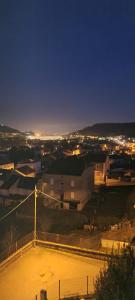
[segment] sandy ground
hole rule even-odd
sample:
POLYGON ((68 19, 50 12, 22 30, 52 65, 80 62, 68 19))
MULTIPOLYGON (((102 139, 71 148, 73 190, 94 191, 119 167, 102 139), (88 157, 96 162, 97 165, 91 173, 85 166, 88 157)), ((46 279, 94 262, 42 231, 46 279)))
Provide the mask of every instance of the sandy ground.
POLYGON ((93 291, 93 281, 95 277, 99 272, 100 269, 104 266, 104 262, 75 255, 58 251, 46 249, 41 247, 37 247, 29 250, 14 262, 13 262, 0 272, 0 300, 35 300, 37 294, 37 299, 40 300, 40 289, 47 289, 48 300, 58 300, 58 284, 61 279, 61 297, 65 295, 70 295, 78 293, 86 293, 87 287, 86 283, 87 281, 87 274, 89 277, 89 291, 93 291))

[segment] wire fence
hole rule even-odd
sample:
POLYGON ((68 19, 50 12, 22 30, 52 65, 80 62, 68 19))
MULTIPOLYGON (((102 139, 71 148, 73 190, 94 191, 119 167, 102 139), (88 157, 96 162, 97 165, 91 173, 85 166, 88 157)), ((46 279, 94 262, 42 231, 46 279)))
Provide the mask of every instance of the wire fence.
POLYGON ((37 239, 40 240, 51 242, 62 244, 74 246, 80 246, 80 242, 81 242, 80 238, 78 236, 72 235, 72 238, 71 235, 65 235, 53 233, 44 232, 38 231, 37 234, 37 239))
POLYGON ((7 259, 8 258, 19 250, 23 247, 27 245, 30 241, 31 243, 33 239, 33 232, 26 235, 26 236, 20 239, 13 243, 7 243, 6 248, 5 250, 0 253, 0 263, 7 259))
MULTIPOLYGON (((86 274, 86 276, 81 276, 69 278, 65 278, 58 281, 57 282, 52 280, 52 283, 48 285, 47 280, 45 276, 42 276, 41 281, 41 285, 44 290, 44 287, 47 291, 48 300, 81 299, 81 295, 82 295, 82 299, 92 299, 90 298, 86 298, 87 295, 91 295, 92 294, 94 285, 93 278, 90 274, 86 274)), ((70 246, 74 246, 78 245, 79 241, 78 236, 75 240, 75 238, 71 239, 70 236, 63 235, 59 234, 43 232, 37 232, 36 241, 33 240, 33 232, 32 232, 27 235, 21 239, 20 239, 14 243, 9 245, 6 250, 0 254, 0 264, 4 261, 8 258, 9 258, 9 262, 15 259, 16 259, 16 257, 20 256, 23 248, 25 245, 27 250, 27 245, 31 242, 31 245, 37 244, 38 246, 38 240, 43 246, 45 242, 56 243, 56 250, 58 244, 70 246), (11 256, 11 260, 10 259, 11 256)), ((34 300, 40 299, 40 295, 38 294, 35 298, 34 300)), ((49 245, 47 246, 51 248, 49 245)))
MULTIPOLYGON (((86 276, 67 278, 56 281, 49 285, 47 285, 44 281, 43 279, 42 284, 42 290, 46 291, 47 296, 46 297, 48 298, 42 298, 45 300, 45 299, 50 300, 70 300, 89 299, 94 299, 92 298, 93 294, 94 284, 93 277, 90 275, 86 276)), ((39 294, 35 295, 35 297, 36 300, 41 299, 39 294)))
POLYGON ((92 293, 94 284, 92 276, 83 276, 81 277, 69 278, 61 280, 60 283, 60 299, 62 298, 69 297, 73 297, 79 295, 77 296, 83 295, 87 295, 91 293, 92 293))
POLYGON ((54 233, 51 233, 38 231, 37 234, 37 239, 45 241, 68 245, 73 246, 79 247, 81 248, 98 250, 99 246, 97 248, 97 240, 96 243, 96 247, 93 246, 95 246, 92 239, 80 236, 77 234, 72 234, 66 235, 54 233))
POLYGON ((58 250, 62 250, 76 254, 102 260, 108 260, 108 259, 112 254, 112 252, 110 252, 106 251, 106 249, 103 251, 96 249, 91 248, 91 243, 90 245, 89 240, 87 244, 85 238, 79 237, 75 235, 65 235, 53 233, 43 232, 37 232, 37 244, 43 246, 45 245, 46 246, 50 248, 53 248, 58 250))
MULTIPOLYGON (((107 258, 110 254, 106 252, 102 252, 97 250, 91 249, 89 242, 87 244, 84 238, 79 238, 79 237, 75 235, 65 235, 53 233, 43 232, 38 231, 36 234, 36 241, 34 241, 37 245, 41 245, 41 246, 45 245, 42 243, 46 242, 50 243, 47 247, 53 247, 60 250, 63 248, 66 251, 70 251, 77 250, 74 252, 78 253, 77 249, 83 252, 84 252, 84 256, 86 254, 87 250, 90 257, 92 257, 103 260, 107 258), (69 248, 67 247, 71 247, 71 249, 69 248), (52 245, 50 244, 55 243, 52 245)), ((4 260, 5 260, 24 246, 33 241, 33 236, 34 236, 33 232, 31 232, 24 237, 12 243, 9 241, 5 241, 5 243, 6 249, 0 253, 0 263, 4 260)))

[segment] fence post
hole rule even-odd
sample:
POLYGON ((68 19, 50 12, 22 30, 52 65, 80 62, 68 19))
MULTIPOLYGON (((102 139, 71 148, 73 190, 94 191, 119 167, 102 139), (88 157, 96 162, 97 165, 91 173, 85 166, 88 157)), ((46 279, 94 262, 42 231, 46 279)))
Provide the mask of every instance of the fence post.
POLYGON ((59 281, 59 300, 60 300, 60 279, 59 281))
POLYGON ((89 277, 87 275, 87 296, 89 292, 89 285, 88 287, 89 283, 89 277))
POLYGON ((56 241, 58 244, 59 240, 59 234, 56 234, 56 241))
POLYGON ((16 252, 17 250, 17 240, 16 242, 16 252))

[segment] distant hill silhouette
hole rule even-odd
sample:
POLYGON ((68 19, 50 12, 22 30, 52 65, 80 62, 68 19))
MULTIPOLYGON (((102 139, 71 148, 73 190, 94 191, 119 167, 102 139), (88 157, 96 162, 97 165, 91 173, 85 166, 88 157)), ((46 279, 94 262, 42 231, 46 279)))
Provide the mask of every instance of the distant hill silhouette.
POLYGON ((18 130, 5 125, 0 124, 0 132, 3 133, 20 133, 20 131, 18 130))
POLYGON ((91 126, 86 127, 83 129, 76 132, 77 133, 84 135, 89 135, 106 136, 113 136, 124 135, 130 137, 135 137, 135 122, 131 122, 133 123, 98 123, 91 126))

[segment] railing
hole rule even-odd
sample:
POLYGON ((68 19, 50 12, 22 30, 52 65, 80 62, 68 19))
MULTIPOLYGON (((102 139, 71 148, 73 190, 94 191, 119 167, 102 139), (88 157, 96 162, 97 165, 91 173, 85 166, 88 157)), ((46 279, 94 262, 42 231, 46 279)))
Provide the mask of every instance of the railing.
POLYGON ((83 277, 78 277, 60 280, 59 283, 59 298, 57 298, 61 300, 64 299, 82 299, 84 297, 88 299, 90 299, 90 296, 92 296, 93 284, 93 277, 91 276, 81 276, 83 277), (79 297, 82 295, 82 298, 79 297))
MULTIPOLYGON (((99 251, 88 248, 83 247, 82 237, 80 241, 79 237, 73 235, 71 240, 71 236, 44 232, 36 232, 36 240, 33 239, 33 232, 26 236, 10 246, 8 250, 0 254, 0 269, 4 268, 8 264, 13 261, 18 257, 19 257, 30 247, 38 245, 46 247, 50 249, 52 248, 56 250, 64 251, 78 255, 90 257, 96 259, 106 260, 109 255, 104 252, 99 251)), ((51 286, 47 288, 48 296, 48 300, 53 300, 60 299, 58 300, 70 299, 68 300, 75 299, 81 299, 80 296, 81 294, 83 299, 93 299, 91 297, 93 289, 93 277, 87 273, 86 276, 80 277, 68 278, 60 280, 53 286, 53 295, 52 292, 52 288, 51 286), (89 297, 87 298, 86 295, 89 297)))
POLYGON ((16 253, 18 253, 19 250, 23 247, 27 245, 28 243, 33 241, 33 233, 34 232, 30 233, 24 237, 20 239, 14 243, 7 245, 7 249, 1 253, 0 254, 0 263, 4 261, 16 253))
POLYGON ((97 259, 106 260, 111 254, 104 251, 99 250, 95 250, 91 248, 89 242, 86 243, 85 239, 79 237, 75 235, 65 235, 53 233, 43 232, 37 232, 36 236, 36 240, 33 240, 33 232, 29 233, 29 234, 15 242, 15 243, 7 245, 7 249, 1 253, 0 254, 0 263, 7 259, 7 258, 11 256, 24 246, 25 246, 30 242, 37 245, 64 251, 69 252, 71 252, 79 255, 86 256, 97 259))
MULTIPOLYGON (((53 300, 79 300, 83 299, 90 300, 94 300, 94 296, 93 291, 94 285, 93 276, 89 275, 90 276, 86 276, 67 278, 59 280, 58 280, 52 283, 52 285, 48 285, 48 287, 44 289, 43 287, 42 292, 43 290, 46 292, 47 298, 44 299, 53 300)), ((36 296, 35 294, 35 300, 37 300, 39 299, 39 292, 36 296)), ((44 286, 44 281, 42 282, 43 286, 44 286)), ((42 298, 42 297, 40 298, 41 300, 42 298)))
POLYGON ((60 250, 73 253, 79 255, 90 257, 95 259, 106 260, 111 256, 111 253, 108 253, 104 251, 91 249, 88 244, 86 245, 84 245, 83 240, 83 238, 76 237, 76 239, 72 234, 72 238, 71 236, 51 233, 43 232, 37 232, 37 235, 36 244, 40 246, 44 246, 48 248, 52 248, 58 250, 60 250))

